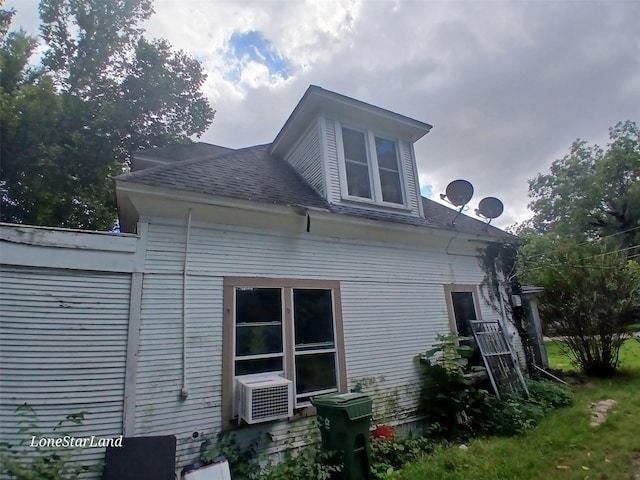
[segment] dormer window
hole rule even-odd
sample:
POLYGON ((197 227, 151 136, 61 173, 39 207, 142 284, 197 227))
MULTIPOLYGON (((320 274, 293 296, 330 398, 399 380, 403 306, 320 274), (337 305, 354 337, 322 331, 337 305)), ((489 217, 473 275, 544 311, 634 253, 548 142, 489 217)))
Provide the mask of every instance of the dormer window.
POLYGON ((346 126, 340 126, 337 130, 342 138, 337 141, 342 144, 342 148, 338 147, 344 174, 342 191, 345 198, 360 201, 366 201, 393 206, 402 206, 406 204, 405 200, 403 182, 399 160, 398 146, 396 141, 376 134, 368 130, 362 130, 346 126))

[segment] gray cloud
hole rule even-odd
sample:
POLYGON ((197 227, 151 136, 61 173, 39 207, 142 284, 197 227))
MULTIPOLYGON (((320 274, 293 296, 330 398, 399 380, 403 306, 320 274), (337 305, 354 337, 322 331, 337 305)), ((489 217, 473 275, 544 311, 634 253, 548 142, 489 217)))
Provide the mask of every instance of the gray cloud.
MULTIPOLYGON (((436 198, 450 180, 463 177, 473 182, 476 192, 471 208, 484 196, 497 196, 505 202, 505 214, 494 223, 503 227, 527 216, 527 179, 547 170, 553 160, 564 155, 575 138, 606 144, 608 128, 623 119, 639 120, 640 104, 640 4, 636 1, 484 1, 480 2, 328 0, 324 2, 275 1, 265 2, 217 2, 213 8, 205 1, 156 0, 156 16, 147 24, 150 35, 166 37, 171 43, 201 58, 209 71, 207 91, 218 113, 211 128, 202 140, 234 147, 271 142, 308 85, 312 83, 433 124, 435 129, 415 145, 421 178, 432 185, 436 198), (290 60, 292 75, 285 80, 260 83, 260 77, 253 77, 250 83, 234 84, 224 79, 223 47, 234 32, 258 31, 290 60)), ((35 8, 35 0, 23 0, 16 8, 35 8)), ((34 14, 18 17, 34 22, 34 14)))

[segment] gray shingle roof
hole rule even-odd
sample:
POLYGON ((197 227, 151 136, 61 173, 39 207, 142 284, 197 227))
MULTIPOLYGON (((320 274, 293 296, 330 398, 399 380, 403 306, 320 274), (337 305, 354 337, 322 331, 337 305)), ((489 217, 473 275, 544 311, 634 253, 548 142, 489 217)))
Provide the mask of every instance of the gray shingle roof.
POLYGON ((117 180, 147 185, 256 201, 267 203, 287 205, 301 205, 318 208, 327 208, 327 203, 298 174, 291 165, 267 153, 268 144, 236 150, 220 155, 199 156, 190 159, 189 154, 198 154, 190 150, 181 162, 151 168, 118 176, 117 180))
POLYGON ((143 158, 157 158, 169 161, 178 161, 186 158, 193 159, 200 157, 218 155, 234 151, 230 148, 201 142, 195 142, 188 144, 178 144, 165 147, 142 150, 134 152, 133 156, 143 158))
POLYGON ((171 147, 163 153, 171 152, 176 162, 117 176, 119 181, 241 199, 273 204, 299 206, 324 209, 336 214, 415 226, 436 228, 494 237, 501 240, 515 240, 514 236, 474 218, 461 214, 456 220, 455 225, 450 225, 457 212, 445 206, 423 197, 425 218, 346 205, 330 204, 322 197, 285 161, 268 153, 269 144, 236 150, 222 151, 208 148, 200 144, 195 148, 191 145, 171 147))

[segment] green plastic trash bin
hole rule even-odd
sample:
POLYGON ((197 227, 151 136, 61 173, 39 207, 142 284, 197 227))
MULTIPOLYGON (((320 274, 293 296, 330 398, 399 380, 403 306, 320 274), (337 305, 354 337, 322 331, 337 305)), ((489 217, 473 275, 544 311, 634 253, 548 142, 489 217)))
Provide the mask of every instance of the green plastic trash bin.
POLYGON ((317 395, 310 400, 317 410, 317 421, 321 434, 323 446, 327 451, 338 451, 344 464, 341 476, 342 480, 370 480, 370 454, 369 435, 372 407, 372 399, 366 395, 361 393, 317 395))

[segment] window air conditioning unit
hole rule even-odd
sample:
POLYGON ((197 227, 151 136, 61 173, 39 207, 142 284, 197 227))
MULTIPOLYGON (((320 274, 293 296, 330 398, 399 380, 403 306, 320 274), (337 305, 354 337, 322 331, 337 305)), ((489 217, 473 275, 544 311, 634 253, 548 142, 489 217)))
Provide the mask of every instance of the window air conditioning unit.
POLYGON ((264 422, 287 418, 293 415, 293 384, 290 380, 277 376, 269 377, 238 378, 238 410, 239 420, 243 420, 249 424, 264 422))

